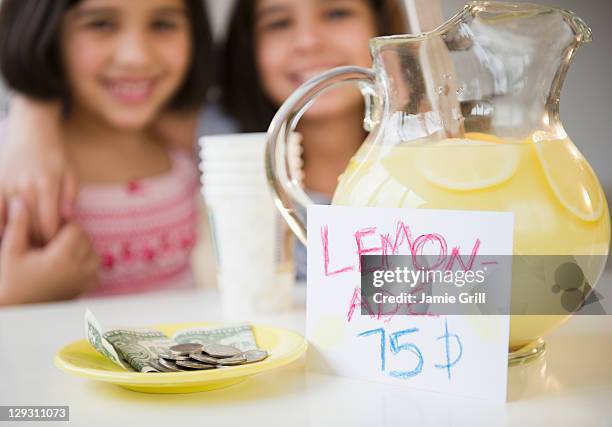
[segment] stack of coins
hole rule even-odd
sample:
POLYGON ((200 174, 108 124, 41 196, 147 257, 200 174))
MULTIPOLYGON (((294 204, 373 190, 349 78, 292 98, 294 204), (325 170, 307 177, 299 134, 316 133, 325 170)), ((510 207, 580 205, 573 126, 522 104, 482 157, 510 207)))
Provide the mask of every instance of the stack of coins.
POLYGON ((159 352, 158 366, 154 366, 161 372, 175 372, 213 369, 246 364, 260 362, 268 357, 267 351, 258 349, 250 350, 243 352, 232 346, 217 344, 207 344, 203 345, 195 343, 187 343, 172 346, 159 352))

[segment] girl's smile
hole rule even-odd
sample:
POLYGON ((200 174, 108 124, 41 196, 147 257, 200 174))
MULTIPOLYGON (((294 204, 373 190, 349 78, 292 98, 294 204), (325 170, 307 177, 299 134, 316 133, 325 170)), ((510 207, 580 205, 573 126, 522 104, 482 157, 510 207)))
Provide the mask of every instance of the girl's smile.
POLYGON ((114 78, 102 78, 101 83, 112 97, 119 103, 129 105, 135 105, 145 103, 149 101, 154 93, 158 81, 158 77, 149 78, 127 77, 118 77, 114 78))

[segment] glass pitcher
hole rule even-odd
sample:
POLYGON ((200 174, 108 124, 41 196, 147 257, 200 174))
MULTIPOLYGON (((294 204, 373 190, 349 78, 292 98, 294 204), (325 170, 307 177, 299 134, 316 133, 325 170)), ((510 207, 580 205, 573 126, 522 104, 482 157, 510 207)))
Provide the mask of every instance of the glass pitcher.
MULTIPOLYGON (((304 207, 312 203, 295 178, 287 174, 285 146, 288 134, 294 130, 300 117, 316 97, 329 88, 346 82, 359 84, 366 101, 364 126, 371 132, 340 178, 332 203, 336 205, 495 211, 513 211, 515 218, 513 260, 518 256, 555 256, 559 265, 578 267, 590 291, 602 273, 610 245, 610 219, 606 200, 596 175, 565 132, 559 117, 560 91, 569 66, 578 47, 591 40, 591 31, 582 20, 569 11, 525 3, 472 2, 446 23, 429 33, 373 38, 370 43, 374 68, 342 67, 325 72, 302 85, 282 106, 271 124, 268 136, 267 164, 269 180, 276 196, 276 204, 296 235, 306 244, 306 231, 295 206, 304 207)), ((509 348, 511 361, 539 354, 545 349, 541 337, 569 318, 569 313, 518 315, 511 309, 509 348)), ((512 306, 521 300, 558 301, 569 285, 551 293, 551 284, 517 270, 513 262, 512 306)))

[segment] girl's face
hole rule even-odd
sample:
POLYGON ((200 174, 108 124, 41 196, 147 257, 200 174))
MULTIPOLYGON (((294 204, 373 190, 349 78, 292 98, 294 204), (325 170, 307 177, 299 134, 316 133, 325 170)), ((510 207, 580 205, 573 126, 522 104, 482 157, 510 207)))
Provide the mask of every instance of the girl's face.
POLYGON ((150 123, 181 86, 190 65, 191 49, 191 31, 184 0, 83 0, 65 14, 62 26, 61 42, 64 67, 68 80, 74 108, 97 116, 111 126, 123 129, 140 130, 150 123))
MULTIPOLYGON (((376 17, 367 0, 257 0, 255 13, 256 61, 264 91, 273 102, 279 105, 300 85, 310 78, 326 70, 343 65, 371 66, 368 40, 376 35, 376 17)), ((323 117, 361 108, 362 99, 357 89, 345 86, 323 95, 305 115, 310 118, 323 117)))

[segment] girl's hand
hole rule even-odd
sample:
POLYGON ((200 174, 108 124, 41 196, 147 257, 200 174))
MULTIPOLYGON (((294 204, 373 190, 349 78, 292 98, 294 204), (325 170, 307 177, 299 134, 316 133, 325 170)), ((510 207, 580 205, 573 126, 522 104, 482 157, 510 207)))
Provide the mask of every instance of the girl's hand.
POLYGON ((32 212, 30 229, 34 237, 41 242, 48 242, 55 236, 64 220, 70 218, 77 193, 76 177, 67 161, 60 135, 60 112, 61 106, 59 102, 41 103, 17 96, 12 105, 5 140, 0 146, 0 236, 6 222, 7 210, 6 201, 16 196, 22 197, 32 212))
POLYGON ((11 201, 8 222, 0 250, 0 306, 5 305, 31 303, 71 299, 88 290, 94 285, 98 270, 99 260, 88 238, 81 228, 74 224, 69 224, 62 227, 56 237, 42 249, 34 249, 28 236, 29 213, 24 203, 18 198, 11 201))

